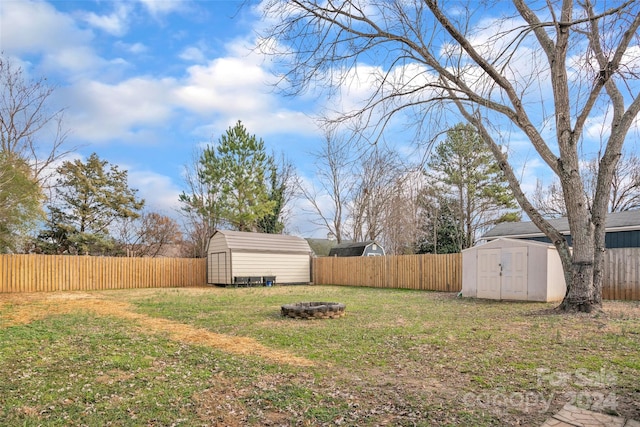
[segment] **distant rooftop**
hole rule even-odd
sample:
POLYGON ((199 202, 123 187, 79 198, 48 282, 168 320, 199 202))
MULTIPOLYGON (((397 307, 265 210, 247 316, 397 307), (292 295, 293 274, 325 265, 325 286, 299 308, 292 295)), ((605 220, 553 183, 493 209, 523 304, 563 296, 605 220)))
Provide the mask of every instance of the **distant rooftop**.
POLYGON ((350 241, 341 243, 334 246, 329 252, 329 256, 361 256, 369 245, 375 244, 379 246, 376 242, 372 240, 361 242, 354 242, 350 241))
MULTIPOLYGON (((532 221, 526 222, 506 222, 498 224, 492 229, 481 237, 489 240, 501 237, 535 237, 544 235, 532 221)), ((606 220, 606 232, 623 231, 640 230, 640 209, 634 211, 630 211, 611 213, 608 214, 606 220)), ((567 217, 552 219, 547 221, 561 233, 567 235, 569 234, 569 227, 567 217)))
POLYGON ((337 241, 332 239, 312 238, 306 238, 307 242, 314 252, 316 256, 328 256, 331 249, 332 248, 337 245, 337 241))

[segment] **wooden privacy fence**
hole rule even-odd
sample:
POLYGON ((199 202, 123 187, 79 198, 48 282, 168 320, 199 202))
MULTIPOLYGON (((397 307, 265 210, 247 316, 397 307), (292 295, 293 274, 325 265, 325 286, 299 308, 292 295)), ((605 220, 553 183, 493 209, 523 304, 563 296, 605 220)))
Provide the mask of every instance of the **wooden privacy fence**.
POLYGON ((462 287, 462 254, 453 254, 439 255, 427 254, 425 255, 412 255, 373 257, 322 257, 313 259, 313 276, 315 284, 327 284, 361 286, 366 286, 382 288, 394 288, 458 292, 462 287))
MULTIPOLYGON (((460 253, 449 255, 418 255, 371 257, 325 257, 313 259, 313 276, 315 284, 326 284, 431 290, 456 292, 461 290, 462 281, 462 258, 460 253)), ((622 248, 606 250, 603 284, 603 299, 616 300, 640 300, 640 248, 622 248)))
POLYGON ((605 254, 605 263, 603 282, 603 299, 620 300, 640 300, 640 248, 618 248, 616 249, 608 249, 605 254))
MULTIPOLYGON (((206 284, 206 259, 148 258, 122 258, 79 256, 25 255, 0 255, 0 293, 78 290, 89 290, 201 286, 206 284)), ((317 284, 327 284, 444 291, 456 292, 461 290, 462 272, 462 254, 432 255, 415 255, 375 257, 322 257, 313 259, 313 281, 317 284)), ((608 249, 605 256, 603 299, 630 300, 640 300, 640 248, 608 249)))
POLYGON ((206 259, 165 258, 133 258, 51 255, 0 255, 0 293, 81 290, 85 291, 111 289, 201 286, 206 284, 206 259))

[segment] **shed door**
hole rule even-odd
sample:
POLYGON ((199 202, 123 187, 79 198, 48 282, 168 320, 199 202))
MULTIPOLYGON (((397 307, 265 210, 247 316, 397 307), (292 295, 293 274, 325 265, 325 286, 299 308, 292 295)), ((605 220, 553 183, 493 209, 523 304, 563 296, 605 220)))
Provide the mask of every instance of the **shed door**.
POLYGON ((501 293, 501 299, 527 300, 527 263, 528 247, 518 247, 516 248, 503 248, 501 255, 502 280, 501 293))
POLYGON ((208 273, 208 284, 229 284, 226 273, 227 271, 226 252, 221 252, 219 253, 210 253, 208 257, 209 257, 208 273))
POLYGON ((477 297, 491 299, 508 299, 527 300, 527 271, 528 247, 517 247, 515 248, 483 249, 478 249, 478 271, 477 276, 478 280, 477 297))
POLYGON ((477 265, 478 270, 477 277, 478 282, 477 293, 477 298, 497 299, 501 299, 500 286, 500 265, 501 249, 478 249, 478 261, 477 265))

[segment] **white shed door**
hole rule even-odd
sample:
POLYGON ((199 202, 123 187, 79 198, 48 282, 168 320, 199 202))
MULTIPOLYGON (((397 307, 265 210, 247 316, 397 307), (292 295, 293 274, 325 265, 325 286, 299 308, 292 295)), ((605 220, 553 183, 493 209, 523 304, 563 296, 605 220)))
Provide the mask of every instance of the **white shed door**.
POLYGON ((478 298, 497 299, 501 299, 500 286, 501 277, 500 275, 501 249, 479 249, 478 251, 477 296, 478 298))
POLYGON ((527 271, 528 247, 517 247, 515 248, 483 249, 478 249, 478 267, 477 278, 478 282, 477 295, 478 298, 494 299, 502 299, 527 300, 527 271))
POLYGON ((527 271, 528 247, 518 247, 516 248, 503 248, 501 255, 502 282, 501 291, 501 299, 523 300, 527 300, 527 271))

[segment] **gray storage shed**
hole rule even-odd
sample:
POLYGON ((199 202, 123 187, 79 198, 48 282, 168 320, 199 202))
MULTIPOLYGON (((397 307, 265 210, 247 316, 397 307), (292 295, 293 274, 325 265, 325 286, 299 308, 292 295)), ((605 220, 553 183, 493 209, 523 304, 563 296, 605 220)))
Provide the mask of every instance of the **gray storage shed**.
POLYGON ((384 256, 385 254, 384 248, 379 244, 372 240, 362 242, 347 242, 338 244, 331 248, 329 252, 329 256, 345 257, 358 256, 384 256))
POLYGON ((221 230, 217 230, 210 238, 207 249, 207 282, 214 285, 251 284, 263 284, 267 281, 272 281, 279 284, 305 284, 311 282, 311 259, 313 253, 306 240, 300 237, 285 235, 221 230))
POLYGON ((506 300, 539 301, 543 302, 560 301, 564 298, 566 291, 566 286, 561 261, 558 253, 554 246, 540 242, 503 238, 499 238, 488 243, 470 248, 462 251, 463 270, 462 275, 462 296, 467 297, 474 297, 487 299, 506 300))

